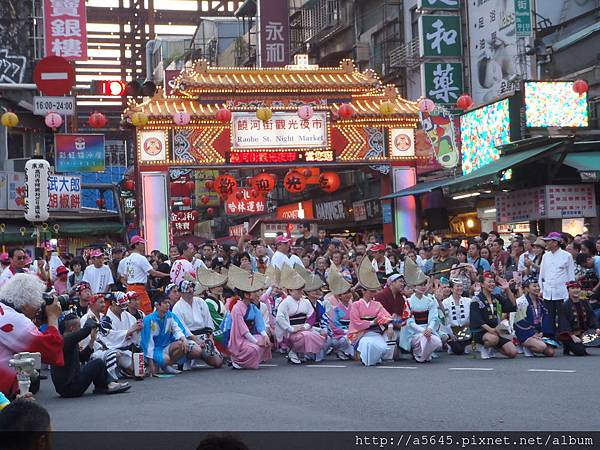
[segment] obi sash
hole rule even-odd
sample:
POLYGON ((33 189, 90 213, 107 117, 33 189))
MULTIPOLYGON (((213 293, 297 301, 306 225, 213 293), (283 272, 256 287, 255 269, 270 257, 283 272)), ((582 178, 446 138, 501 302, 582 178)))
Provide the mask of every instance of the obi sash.
POLYGON ((412 311, 415 322, 418 325, 426 325, 428 324, 429 316, 429 310, 426 310, 422 311, 412 311))
POLYGON ((350 323, 350 320, 340 319, 339 321, 341 326, 345 328, 348 328, 350 323))
POLYGON ((307 319, 307 315, 303 313, 298 313, 300 314, 296 314, 289 317, 290 325, 294 326, 297 325, 301 325, 305 323, 307 319))
MULTIPOLYGON (((372 325, 366 330, 364 331, 373 331, 378 333, 382 333, 382 331, 379 325, 377 324, 373 325, 372 325)), ((369 321, 369 322, 374 320, 377 318, 374 316, 367 316, 365 317, 361 317, 360 319, 362 320, 369 321)))
POLYGON ((254 319, 250 320, 245 319, 244 321, 250 333, 254 335, 254 334, 258 334, 257 330, 256 329, 255 321, 254 319))

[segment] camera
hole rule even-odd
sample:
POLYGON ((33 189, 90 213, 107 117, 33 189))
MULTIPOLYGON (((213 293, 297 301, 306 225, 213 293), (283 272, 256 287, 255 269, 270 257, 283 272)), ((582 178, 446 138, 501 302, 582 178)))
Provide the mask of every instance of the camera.
POLYGON ((61 307, 62 310, 66 310, 70 307, 71 299, 68 294, 56 295, 49 293, 42 293, 42 297, 45 303, 45 306, 49 306, 53 303, 55 298, 56 298, 61 307))

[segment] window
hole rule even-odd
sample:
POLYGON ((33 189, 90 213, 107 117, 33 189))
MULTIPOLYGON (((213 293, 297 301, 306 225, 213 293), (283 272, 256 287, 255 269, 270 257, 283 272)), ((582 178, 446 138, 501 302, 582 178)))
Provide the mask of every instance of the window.
POLYGON ((410 9, 411 25, 411 40, 417 39, 419 37, 418 22, 419 15, 417 14, 417 10, 416 6, 410 9))
POLYGON ((25 133, 20 131, 15 131, 9 130, 7 134, 7 139, 8 159, 20 159, 24 158, 27 153, 25 149, 26 140, 25 137, 25 133))

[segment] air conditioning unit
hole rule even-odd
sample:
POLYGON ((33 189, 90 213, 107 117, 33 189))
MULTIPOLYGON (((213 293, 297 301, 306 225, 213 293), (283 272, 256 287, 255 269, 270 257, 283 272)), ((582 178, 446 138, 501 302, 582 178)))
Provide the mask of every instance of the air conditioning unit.
POLYGON ((370 47, 368 43, 358 43, 355 47, 355 58, 357 62, 357 63, 364 62, 369 62, 370 60, 371 55, 371 51, 370 47))

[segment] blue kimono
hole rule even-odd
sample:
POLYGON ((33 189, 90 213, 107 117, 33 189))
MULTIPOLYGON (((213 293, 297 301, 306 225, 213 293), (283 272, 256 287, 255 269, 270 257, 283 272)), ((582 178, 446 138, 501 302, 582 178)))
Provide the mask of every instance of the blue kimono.
POLYGON ((143 349, 145 357, 153 360, 160 367, 164 367, 164 352, 172 342, 179 340, 183 337, 186 337, 187 332, 184 326, 178 317, 170 311, 166 312, 165 316, 161 319, 156 310, 144 318, 143 327, 141 335, 141 345, 143 349))
POLYGON ((438 336, 437 331, 439 327, 438 304, 434 297, 427 295, 423 295, 420 299, 414 294, 406 301, 411 312, 411 316, 407 321, 406 325, 401 328, 400 335, 400 346, 407 351, 411 351, 411 343, 414 336, 421 333, 427 328, 432 329, 433 335, 438 336))
POLYGON ((515 334, 521 345, 529 338, 533 336, 537 333, 552 334, 554 330, 552 325, 552 321, 545 306, 542 301, 537 301, 538 309, 534 308, 533 300, 531 299, 529 295, 526 295, 527 305, 526 317, 518 321, 514 325, 515 334))

